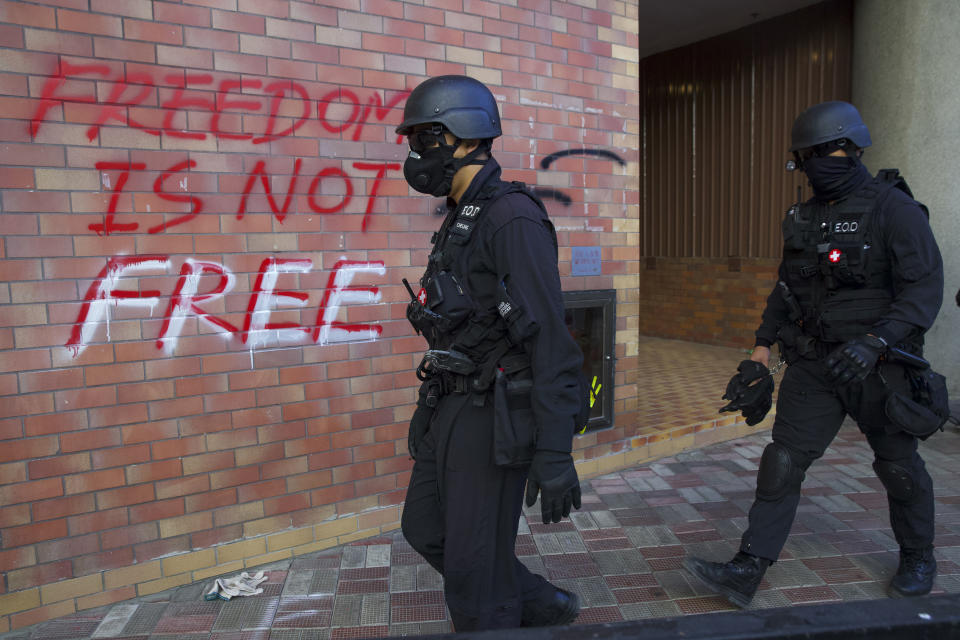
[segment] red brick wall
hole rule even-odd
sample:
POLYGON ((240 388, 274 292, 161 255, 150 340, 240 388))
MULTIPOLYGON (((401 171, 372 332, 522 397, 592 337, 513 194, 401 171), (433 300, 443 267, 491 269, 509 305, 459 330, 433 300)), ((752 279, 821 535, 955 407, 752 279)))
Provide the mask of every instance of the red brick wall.
POLYGON ((393 132, 408 92, 428 75, 469 74, 489 84, 501 105, 505 135, 493 147, 508 177, 561 192, 572 201, 547 200, 560 234, 563 283, 567 289, 618 289, 616 429, 579 439, 577 458, 586 460, 622 450, 637 426, 638 192, 637 0, 449 1, 441 8, 390 0, 0 0, 0 409, 0 631, 396 527, 410 467, 404 438, 417 384, 412 372, 425 345, 405 322, 403 276, 414 281, 422 271, 439 201, 411 192, 402 178, 403 146, 393 132), (570 278, 570 246, 602 246, 603 276, 570 278), (539 168, 552 152, 581 148, 610 150, 625 162, 574 154, 539 168))
POLYGON ((776 281, 777 259, 734 258, 677 258, 647 257, 642 262, 640 277, 640 334, 738 348, 751 348, 766 300, 776 281))

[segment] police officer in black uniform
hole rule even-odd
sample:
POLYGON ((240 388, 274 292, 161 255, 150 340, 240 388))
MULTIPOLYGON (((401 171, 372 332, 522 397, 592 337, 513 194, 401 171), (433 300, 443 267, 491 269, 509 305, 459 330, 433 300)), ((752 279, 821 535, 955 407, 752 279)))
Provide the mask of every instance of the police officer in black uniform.
POLYGON ((869 133, 854 105, 836 100, 815 105, 800 114, 792 128, 793 165, 807 173, 814 197, 790 208, 783 223, 784 253, 779 269, 779 281, 768 298, 751 358, 741 364, 725 395, 753 425, 767 412, 773 387, 768 370, 771 344, 778 342, 789 366, 781 384, 771 442, 764 450, 759 464, 756 495, 738 553, 726 564, 690 558, 686 567, 709 587, 742 608, 750 602, 768 566, 776 560, 785 543, 795 515, 806 470, 829 446, 847 414, 854 418, 875 454, 874 469, 887 492, 892 530, 900 547, 900 564, 887 590, 892 597, 924 595, 930 591, 937 571, 934 556, 934 498, 931 479, 917 450, 918 439, 892 422, 886 400, 893 390, 906 395, 922 352, 923 336, 935 319, 943 298, 943 259, 931 232, 926 208, 915 201, 896 170, 883 170, 874 178, 860 161, 861 151, 872 143, 869 133))
POLYGON ((582 411, 580 377, 582 354, 565 326, 557 262, 557 237, 541 202, 520 183, 502 182, 500 167, 491 154, 492 139, 501 135, 500 115, 493 95, 483 84, 466 76, 441 76, 424 81, 408 96, 398 133, 408 136, 410 151, 403 167, 406 180, 416 191, 447 198, 448 213, 438 233, 434 234, 428 265, 417 292, 405 282, 412 297, 406 316, 430 346, 417 372, 423 382, 410 427, 409 450, 415 461, 402 517, 402 530, 407 540, 444 578, 446 600, 456 631, 572 623, 579 611, 578 597, 532 573, 517 559, 514 548, 526 485, 528 507, 540 496, 543 523, 556 522, 580 506, 580 488, 571 453, 576 415, 582 411))

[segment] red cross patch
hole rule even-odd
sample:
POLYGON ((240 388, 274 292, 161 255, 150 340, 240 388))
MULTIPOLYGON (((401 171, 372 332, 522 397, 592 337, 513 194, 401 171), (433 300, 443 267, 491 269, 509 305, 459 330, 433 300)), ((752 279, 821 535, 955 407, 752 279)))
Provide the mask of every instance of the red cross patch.
POLYGON ((418 301, 423 305, 425 306, 426 304, 427 298, 427 294, 424 288, 423 289, 422 287, 417 296, 418 301))
POLYGON ((828 257, 829 261, 835 263, 839 261, 843 253, 837 249, 834 249, 829 252, 828 257))

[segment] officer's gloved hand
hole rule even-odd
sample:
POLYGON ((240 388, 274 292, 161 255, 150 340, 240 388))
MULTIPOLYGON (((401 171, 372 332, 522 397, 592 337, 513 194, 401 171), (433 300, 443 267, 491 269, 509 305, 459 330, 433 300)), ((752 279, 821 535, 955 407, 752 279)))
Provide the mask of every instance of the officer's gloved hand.
POLYGON ((861 337, 853 339, 841 345, 828 355, 824 362, 829 380, 839 384, 845 384, 851 381, 863 381, 874 368, 879 358, 887 349, 887 343, 881 338, 868 334, 861 337))
POLYGON ((772 395, 774 388, 774 382, 767 366, 752 360, 743 360, 738 367, 738 373, 733 376, 729 382, 722 398, 730 402, 719 410, 721 413, 729 411, 741 411, 748 425, 752 426, 762 421, 772 406, 772 395))
POLYGON ((581 492, 578 477, 571 454, 547 450, 538 450, 534 455, 528 475, 526 495, 526 506, 532 506, 540 493, 542 517, 543 524, 560 522, 561 518, 569 516, 572 507, 580 510, 581 502, 581 492))

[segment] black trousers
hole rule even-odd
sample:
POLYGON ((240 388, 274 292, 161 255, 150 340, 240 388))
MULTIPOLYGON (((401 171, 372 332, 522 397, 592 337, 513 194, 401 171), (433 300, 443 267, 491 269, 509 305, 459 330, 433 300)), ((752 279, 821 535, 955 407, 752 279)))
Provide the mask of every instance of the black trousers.
MULTIPOLYGON (((821 457, 838 432, 846 415, 853 417, 874 452, 875 460, 893 463, 905 470, 914 488, 908 501, 896 500, 888 494, 891 528, 900 547, 921 548, 932 545, 934 537, 934 495, 931 479, 917 450, 918 439, 901 431, 887 430, 890 423, 884 412, 885 386, 880 374, 895 388, 905 384, 902 367, 884 364, 879 373, 873 372, 862 382, 837 387, 826 379, 824 367, 821 360, 800 360, 787 368, 779 391, 776 416, 772 431, 773 441, 787 448, 794 463, 805 472, 812 462, 821 457)), ((741 550, 772 561, 776 560, 787 539, 800 500, 800 486, 776 500, 756 498, 749 513, 749 525, 742 537, 741 550)))
POLYGON ((444 396, 433 414, 430 430, 419 447, 402 514, 402 531, 408 542, 443 576, 446 602, 457 631, 520 627, 523 602, 552 597, 555 588, 542 577, 530 572, 515 556, 515 543, 522 506, 527 469, 503 469, 492 464, 492 403, 488 397, 484 407, 474 406, 470 394, 444 396))

